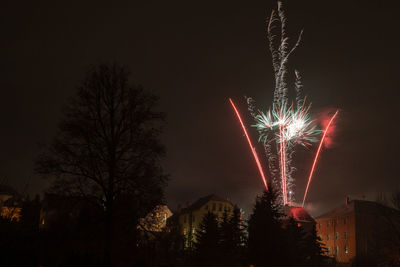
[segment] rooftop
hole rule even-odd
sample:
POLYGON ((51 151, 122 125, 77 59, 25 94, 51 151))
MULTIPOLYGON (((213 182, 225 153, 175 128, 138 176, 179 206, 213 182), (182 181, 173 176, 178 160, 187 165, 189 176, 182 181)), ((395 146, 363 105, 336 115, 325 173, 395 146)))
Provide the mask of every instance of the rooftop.
POLYGON ((185 208, 181 211, 182 213, 190 211, 198 210, 199 209, 205 204, 210 201, 217 201, 229 203, 233 205, 229 200, 223 198, 213 194, 206 196, 198 199, 197 201, 185 208))
POLYGON ((352 200, 347 203, 340 206, 332 210, 317 217, 315 218, 318 219, 324 219, 337 217, 346 215, 352 213, 371 213, 376 214, 385 210, 388 211, 396 212, 397 214, 397 211, 389 207, 383 205, 379 203, 370 201, 362 200, 352 200))
POLYGON ((297 221, 301 221, 310 222, 314 221, 314 220, 308 213, 304 208, 300 207, 289 206, 285 206, 285 214, 286 212, 287 216, 292 217, 297 221))

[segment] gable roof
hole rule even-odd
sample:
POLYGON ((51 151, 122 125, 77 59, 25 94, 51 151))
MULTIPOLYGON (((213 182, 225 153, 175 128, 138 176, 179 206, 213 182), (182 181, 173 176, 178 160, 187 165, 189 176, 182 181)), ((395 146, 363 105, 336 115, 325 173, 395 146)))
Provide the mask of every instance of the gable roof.
POLYGON ((398 214, 399 212, 389 207, 383 205, 379 203, 370 201, 362 200, 351 200, 348 204, 344 204, 332 210, 317 217, 316 219, 325 219, 337 217, 342 216, 353 213, 364 214, 370 214, 377 215, 383 212, 391 212, 394 214, 398 214))
POLYGON ((285 206, 285 212, 288 217, 292 217, 297 221, 312 222, 314 221, 313 217, 311 217, 305 209, 301 207, 289 206, 285 206))
POLYGON ((233 205, 229 200, 225 199, 213 194, 200 198, 195 202, 189 206, 183 209, 182 209, 181 213, 183 213, 191 211, 198 210, 209 201, 216 201, 225 202, 231 204, 233 207, 233 205))

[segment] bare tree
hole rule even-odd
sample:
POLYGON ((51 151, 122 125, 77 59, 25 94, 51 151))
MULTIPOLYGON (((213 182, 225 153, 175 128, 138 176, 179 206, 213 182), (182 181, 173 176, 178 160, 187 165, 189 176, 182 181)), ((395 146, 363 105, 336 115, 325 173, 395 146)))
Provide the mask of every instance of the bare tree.
POLYGON ((113 230, 117 215, 128 214, 132 217, 133 221, 132 227, 136 227, 139 218, 144 216, 157 204, 163 201, 163 192, 167 178, 163 173, 160 163, 160 159, 164 154, 164 149, 159 140, 164 114, 155 110, 158 98, 141 87, 129 84, 127 69, 116 64, 103 64, 90 70, 78 88, 77 95, 70 101, 66 107, 60 124, 58 133, 50 147, 38 158, 36 166, 37 172, 46 177, 54 177, 53 190, 61 193, 80 197, 93 204, 103 213, 105 226, 105 257, 110 259, 112 246, 113 230))

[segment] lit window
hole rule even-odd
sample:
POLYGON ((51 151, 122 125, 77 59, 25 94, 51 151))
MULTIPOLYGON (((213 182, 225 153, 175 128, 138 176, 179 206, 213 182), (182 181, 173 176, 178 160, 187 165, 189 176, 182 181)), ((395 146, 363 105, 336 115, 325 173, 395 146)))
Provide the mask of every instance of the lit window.
POLYGON ((184 235, 186 235, 187 232, 185 227, 183 233, 184 231, 184 235))
POLYGON ((214 202, 212 205, 212 211, 215 211, 216 209, 216 204, 214 202))
POLYGON ((347 232, 344 232, 344 237, 347 241, 348 236, 347 232))
POLYGON ((348 254, 349 250, 348 252, 348 246, 346 244, 344 250, 345 250, 345 254, 348 254))
POLYGON ((330 239, 330 235, 328 233, 327 238, 328 242, 330 239))
POLYGON ((335 235, 335 239, 338 240, 339 238, 339 232, 336 232, 335 235))
POLYGON ((339 253, 339 246, 336 246, 335 249, 336 255, 340 254, 339 253))
POLYGON ((193 227, 192 230, 192 234, 195 234, 195 227, 193 227))

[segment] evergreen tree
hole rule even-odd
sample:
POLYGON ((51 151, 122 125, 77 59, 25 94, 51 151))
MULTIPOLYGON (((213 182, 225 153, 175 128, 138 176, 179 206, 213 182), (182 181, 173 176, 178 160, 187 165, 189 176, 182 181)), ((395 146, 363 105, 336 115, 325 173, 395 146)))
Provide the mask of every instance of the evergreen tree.
POLYGON ((285 243, 285 235, 281 225, 283 214, 281 211, 282 207, 277 203, 275 191, 271 187, 268 192, 264 191, 262 195, 257 197, 253 210, 248 223, 248 259, 250 263, 257 267, 262 266, 286 266, 287 256, 285 243))
POLYGON ((287 221, 285 225, 285 234, 286 238, 285 239, 287 243, 287 258, 289 266, 306 266, 305 255, 305 234, 301 226, 298 226, 298 224, 292 216, 287 221))
POLYGON ((221 257, 221 252, 220 245, 221 235, 220 230, 218 225, 217 216, 213 213, 209 211, 203 218, 201 223, 200 228, 196 234, 196 240, 194 244, 195 252, 194 265, 199 266, 220 266, 218 261, 221 257))
POLYGON ((241 213, 239 208, 236 205, 231 216, 228 216, 228 214, 225 210, 223 218, 221 225, 221 247, 225 266, 239 266, 243 265, 244 252, 246 237, 244 233, 244 229, 243 224, 241 218, 241 213))
POLYGON ((326 252, 326 248, 324 248, 323 244, 321 241, 321 239, 317 234, 315 225, 314 224, 312 230, 305 238, 305 250, 306 262, 307 266, 314 267, 318 267, 326 265, 328 257, 323 254, 326 252))

